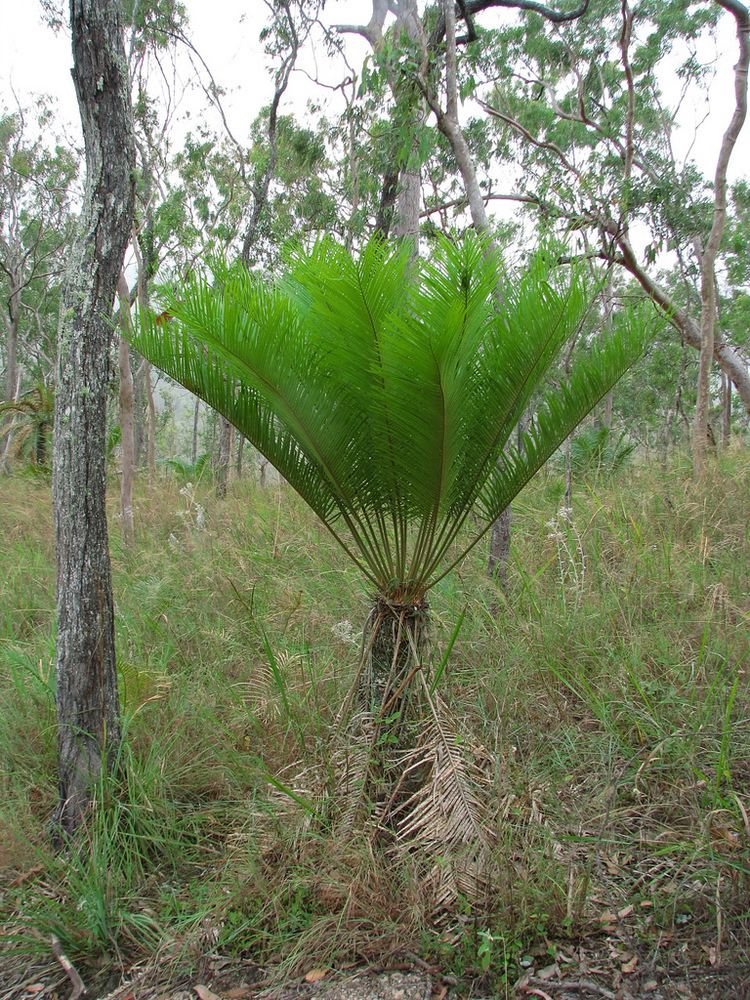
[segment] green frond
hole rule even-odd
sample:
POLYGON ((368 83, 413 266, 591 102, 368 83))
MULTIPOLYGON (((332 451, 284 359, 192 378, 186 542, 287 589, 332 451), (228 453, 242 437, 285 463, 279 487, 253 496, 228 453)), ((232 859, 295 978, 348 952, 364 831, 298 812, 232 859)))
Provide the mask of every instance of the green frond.
POLYGON ((472 509, 493 520, 638 355, 640 317, 623 324, 612 339, 590 349, 564 386, 546 394, 520 450, 507 447, 515 425, 543 384, 561 349, 581 324, 589 305, 580 274, 556 284, 540 254, 517 282, 508 277, 498 256, 481 237, 471 234, 459 242, 439 239, 428 262, 413 259, 408 245, 395 246, 373 239, 356 258, 329 237, 287 256, 287 271, 276 284, 264 282, 241 267, 215 263, 211 280, 200 275, 169 295, 169 323, 142 318, 134 334, 134 344, 149 360, 229 419, 298 491, 382 593, 418 598, 444 571, 446 555, 472 509))
POLYGON ((483 516, 491 521, 495 519, 563 443, 573 431, 642 353, 645 327, 642 316, 638 312, 621 314, 616 323, 613 335, 588 345, 585 357, 577 363, 569 378, 560 387, 547 392, 527 432, 523 436, 519 446, 507 450, 486 481, 480 499, 480 509, 483 516))

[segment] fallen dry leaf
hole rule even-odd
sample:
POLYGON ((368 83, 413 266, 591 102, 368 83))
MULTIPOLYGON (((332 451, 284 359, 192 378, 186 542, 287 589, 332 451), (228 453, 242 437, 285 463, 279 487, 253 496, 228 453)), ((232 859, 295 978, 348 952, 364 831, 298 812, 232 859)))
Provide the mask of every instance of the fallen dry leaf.
POLYGON ((546 981, 554 977, 559 977, 560 971, 559 966, 555 963, 544 968, 537 972, 535 978, 546 981))
POLYGON ((207 987, 203 985, 195 985, 193 988, 200 1000, 221 1000, 218 996, 207 987))
POLYGON ((244 1000, 252 995, 252 990, 248 987, 238 987, 226 991, 224 995, 226 1000, 244 1000))
POLYGON ((45 985, 41 983, 38 983, 25 987, 25 993, 34 995, 40 993, 45 989, 45 985))
POLYGON ((621 965, 621 972, 627 975, 632 974, 638 966, 638 956, 636 955, 629 960, 625 962, 621 965))
POLYGON ((323 979, 327 974, 328 970, 316 968, 307 972, 304 977, 305 981, 309 983, 316 983, 323 979))
POLYGON ((626 919, 629 916, 634 912, 634 905, 629 905, 625 907, 618 911, 617 915, 620 920, 626 919))

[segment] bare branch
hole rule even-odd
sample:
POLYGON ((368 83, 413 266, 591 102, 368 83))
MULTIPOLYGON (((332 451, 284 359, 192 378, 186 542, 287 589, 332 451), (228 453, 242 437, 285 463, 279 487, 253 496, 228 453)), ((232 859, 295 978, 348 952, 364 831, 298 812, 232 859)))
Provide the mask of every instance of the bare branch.
MULTIPOLYGON (((489 193, 482 196, 485 203, 491 201, 509 201, 537 205, 542 205, 539 199, 531 196, 519 194, 501 194, 489 193)), ((454 207, 465 208, 469 204, 466 195, 425 209, 420 214, 420 218, 428 217, 433 214, 440 213, 454 207)))
MULTIPOLYGON (((475 15, 489 9, 497 8, 514 9, 538 14, 553 23, 559 24, 575 20, 587 12, 590 0, 584 0, 574 9, 568 12, 558 11, 536 0, 466 0, 458 3, 459 11, 467 24, 468 35, 456 40, 463 42, 473 41, 477 35, 472 20, 475 15)), ((445 17, 441 15, 431 36, 431 44, 438 44, 444 37, 446 28, 445 17)))
POLYGON ((567 170, 573 174, 578 180, 582 182, 580 171, 572 164, 563 151, 556 143, 538 139, 529 132, 517 119, 505 114, 482 100, 478 100, 479 105, 491 116, 498 118, 518 132, 528 141, 537 148, 546 149, 555 153, 567 170))
POLYGON ((373 14, 367 25, 334 25, 333 28, 341 34, 347 33, 360 35, 366 39, 374 49, 378 48, 382 41, 383 27, 390 5, 387 0, 373 0, 373 14))

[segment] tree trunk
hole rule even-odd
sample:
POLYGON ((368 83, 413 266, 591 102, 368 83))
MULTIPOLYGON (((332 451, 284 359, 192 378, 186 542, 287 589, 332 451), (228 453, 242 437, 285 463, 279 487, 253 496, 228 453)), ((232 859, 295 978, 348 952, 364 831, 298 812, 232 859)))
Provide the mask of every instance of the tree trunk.
MULTIPOLYGON (((400 177, 400 187, 397 198, 396 211, 396 218, 394 224, 394 237, 405 237, 413 239, 416 248, 418 236, 421 201, 421 174, 418 163, 413 162, 402 171, 400 177)), ((416 150, 413 148, 410 154, 412 158, 416 156, 416 150)))
POLYGON ((6 346, 6 372, 5 401, 10 402, 14 401, 17 397, 19 386, 17 355, 20 315, 21 277, 13 270, 10 275, 11 291, 8 302, 8 315, 6 346))
POLYGON ((509 506, 493 523, 491 531, 487 575, 504 587, 507 582, 509 562, 512 524, 512 516, 511 509, 509 506))
POLYGON ((134 432, 135 464, 138 469, 143 468, 146 461, 147 433, 147 403, 144 379, 144 375, 147 363, 139 354, 134 356, 139 359, 134 371, 134 432))
POLYGON ((219 434, 219 452, 215 472, 216 479, 215 486, 216 495, 218 499, 226 499, 230 468, 233 425, 221 415, 218 420, 220 425, 219 434))
POLYGON ((722 448, 728 448, 731 438, 732 395, 732 382, 722 370, 722 448))
POLYGON ((714 179, 714 209, 711 230, 705 247, 701 255, 701 333, 700 358, 696 405, 693 429, 693 461, 694 475, 704 477, 707 470, 708 427, 710 404, 710 379, 715 350, 715 331, 717 304, 715 265, 723 234, 727 211, 727 169, 735 144, 744 124, 747 112, 748 68, 750 64, 750 12, 737 0, 720 0, 721 5, 732 13, 736 21, 739 55, 735 70, 735 108, 730 123, 723 136, 714 179))
POLYGON ((128 285, 122 273, 118 285, 118 294, 120 309, 120 334, 118 351, 119 369, 119 417, 121 433, 121 512, 123 541, 127 547, 132 547, 134 540, 134 524, 132 500, 135 462, 134 431, 134 392, 133 379, 130 361, 130 351, 127 337, 131 330, 129 295, 128 285))
MULTIPOLYGON (((389 73, 388 80, 395 104, 396 130, 410 137, 406 159, 398 150, 403 144, 398 136, 394 144, 392 165, 384 174, 381 198, 374 230, 385 238, 393 227, 393 236, 411 238, 417 245, 421 200, 421 169, 419 149, 419 132, 423 121, 424 103, 415 82, 397 73, 389 73)), ((405 35, 417 46, 423 41, 423 28, 420 20, 417 0, 400 0, 392 9, 396 17, 395 36, 405 35)), ((383 45, 382 25, 387 9, 383 4, 380 13, 373 11, 373 19, 380 22, 380 28, 373 34, 366 35, 374 50, 378 51, 383 45)))
POLYGON ((244 436, 238 432, 237 437, 236 466, 235 468, 236 474, 236 478, 240 479, 242 475, 243 463, 243 456, 245 440, 244 436))
POLYGON ((193 420, 191 456, 191 464, 195 467, 197 460, 198 432, 200 407, 200 398, 196 397, 195 402, 193 420))
MULTIPOLYGON (((18 398, 20 387, 20 378, 17 361, 17 355, 20 313, 20 278, 16 277, 16 272, 12 271, 10 276, 11 292, 8 302, 8 319, 6 323, 7 334, 6 339, 6 380, 4 394, 4 401, 13 402, 18 398)), ((6 432, 0 436, 0 469, 4 470, 8 466, 13 432, 13 421, 11 421, 6 432)))
POLYGON ((381 196, 375 223, 375 233, 385 240, 389 237, 394 211, 398 188, 398 171, 388 171, 384 174, 381 191, 381 196))
POLYGON ((152 370, 150 363, 145 362, 144 373, 144 383, 146 392, 148 420, 146 446, 147 465, 150 484, 154 481, 156 471, 155 458, 156 444, 155 440, 156 432, 156 415, 151 376, 152 370))
POLYGON ((64 282, 58 338, 53 475, 53 502, 57 549, 57 592, 56 695, 59 730, 59 802, 54 819, 57 829, 69 835, 81 824, 104 760, 111 766, 120 738, 119 709, 115 663, 113 603, 105 505, 106 410, 112 311, 116 286, 132 224, 134 197, 134 142, 129 88, 118 1, 112 0, 71 0, 70 9, 74 63, 73 74, 82 122, 86 154, 86 182, 84 203, 64 282))

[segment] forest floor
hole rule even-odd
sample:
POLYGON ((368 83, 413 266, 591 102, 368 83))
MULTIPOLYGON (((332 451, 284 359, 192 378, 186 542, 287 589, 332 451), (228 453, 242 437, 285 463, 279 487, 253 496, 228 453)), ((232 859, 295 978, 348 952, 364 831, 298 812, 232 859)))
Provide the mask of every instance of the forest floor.
POLYGON ((214 501, 210 488, 165 476, 137 494, 137 546, 125 552, 118 526, 116 481, 110 497, 120 683, 126 734, 117 778, 105 779, 81 843, 57 856, 49 847, 47 824, 56 797, 53 653, 54 566, 48 480, 22 475, 0 482, 0 1000, 68 998, 74 982, 51 953, 52 935, 94 996, 125 1000, 239 1000, 243 997, 413 998, 486 997, 594 998, 750 998, 750 456, 739 449, 721 457, 706 489, 695 488, 686 463, 676 460, 666 469, 634 463, 615 480, 577 483, 570 518, 558 513, 563 483, 556 472, 539 477, 514 505, 513 563, 506 592, 487 580, 481 551, 437 586, 431 597, 435 658, 441 657, 466 611, 441 681, 441 694, 463 727, 493 755, 490 810, 497 873, 484 908, 466 906, 436 928, 432 900, 415 865, 396 863, 367 835, 338 840, 325 823, 311 821, 308 805, 326 785, 330 812, 337 807, 329 738, 357 663, 369 594, 328 535, 290 490, 235 481, 225 502, 214 501))

